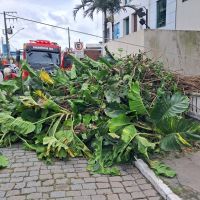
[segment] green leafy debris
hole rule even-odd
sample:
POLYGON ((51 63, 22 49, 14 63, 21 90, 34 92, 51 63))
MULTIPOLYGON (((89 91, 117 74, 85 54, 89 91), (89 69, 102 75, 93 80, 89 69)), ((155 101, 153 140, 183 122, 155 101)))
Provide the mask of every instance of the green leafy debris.
POLYGON ((140 115, 146 114, 148 113, 143 103, 143 101, 140 95, 140 88, 138 80, 137 82, 133 83, 131 86, 130 90, 128 94, 129 100, 129 104, 130 110, 137 113, 138 114, 142 114, 140 115))
MULTIPOLYGON (((199 123, 185 119, 183 115, 187 112, 189 105, 189 99, 181 91, 173 74, 164 70, 161 63, 154 62, 141 53, 137 55, 129 56, 118 58, 111 54, 106 47, 107 55, 98 61, 95 61, 87 57, 81 60, 69 55, 73 62, 73 67, 69 72, 62 69, 56 69, 52 75, 44 71, 36 71, 25 62, 22 62, 22 68, 17 78, 13 80, 5 81, 0 84, 0 147, 8 146, 15 142, 22 141, 26 149, 34 151, 37 153, 39 159, 42 159, 51 164, 54 158, 63 159, 74 157, 84 156, 88 161, 88 169, 93 173, 97 173, 117 175, 121 173, 116 166, 119 163, 130 163, 136 156, 145 160, 158 175, 172 177, 176 174, 172 170, 163 164, 157 161, 151 161, 151 158, 157 153, 164 151, 179 151, 186 147, 192 147, 194 141, 200 140, 200 127, 199 123), (24 81, 23 74, 29 72, 29 77, 24 81)), ((0 166, 7 166, 7 160, 3 157, 0 157, 0 166)))
POLYGON ((150 161, 150 166, 154 171, 157 175, 161 175, 167 177, 172 178, 176 176, 176 172, 173 170, 168 166, 163 163, 162 163, 158 161, 150 161))

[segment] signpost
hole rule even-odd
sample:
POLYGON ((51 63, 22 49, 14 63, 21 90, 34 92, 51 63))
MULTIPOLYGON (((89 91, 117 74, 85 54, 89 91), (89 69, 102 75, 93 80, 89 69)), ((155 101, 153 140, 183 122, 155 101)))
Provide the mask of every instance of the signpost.
POLYGON ((78 58, 84 58, 84 53, 83 42, 82 42, 78 41, 80 42, 75 42, 74 45, 75 49, 74 47, 75 51, 75 56, 78 58))

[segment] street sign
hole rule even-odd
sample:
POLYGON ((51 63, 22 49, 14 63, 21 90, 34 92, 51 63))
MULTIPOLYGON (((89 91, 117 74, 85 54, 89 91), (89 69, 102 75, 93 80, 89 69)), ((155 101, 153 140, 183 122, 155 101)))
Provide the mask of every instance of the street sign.
POLYGON ((83 49, 83 42, 75 42, 75 50, 80 51, 84 50, 83 49))
POLYGON ((83 42, 79 42, 81 41, 77 42, 74 43, 75 55, 77 58, 84 58, 84 53, 83 42))

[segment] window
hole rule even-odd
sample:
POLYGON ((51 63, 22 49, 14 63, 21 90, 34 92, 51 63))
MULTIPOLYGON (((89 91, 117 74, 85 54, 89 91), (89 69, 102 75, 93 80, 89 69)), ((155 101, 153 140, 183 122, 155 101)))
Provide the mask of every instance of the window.
POLYGON ((124 34, 127 35, 129 34, 129 17, 128 17, 124 19, 124 34))
POLYGON ((162 27, 166 25, 166 0, 158 0, 157 3, 157 28, 158 28, 162 27))
POLYGON ((118 23, 114 25, 114 39, 118 39, 120 36, 120 23, 118 23))

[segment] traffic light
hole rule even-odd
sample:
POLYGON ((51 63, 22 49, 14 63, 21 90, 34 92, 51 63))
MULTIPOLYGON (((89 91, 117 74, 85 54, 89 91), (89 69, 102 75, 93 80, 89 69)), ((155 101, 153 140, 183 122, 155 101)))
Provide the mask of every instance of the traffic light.
POLYGON ((146 23, 145 19, 143 18, 141 18, 139 22, 141 25, 145 25, 146 23))
POLYGON ((147 15, 146 14, 146 13, 143 8, 139 8, 136 12, 136 13, 139 17, 140 18, 141 18, 147 15))
POLYGON ((137 9, 136 13, 140 19, 139 22, 141 25, 146 25, 146 29, 147 27, 149 30, 150 27, 148 25, 148 9, 145 8, 146 7, 143 7, 138 9, 137 9), (145 16, 146 16, 146 19, 142 18, 145 16), (144 11, 144 8, 146 9, 144 11))

